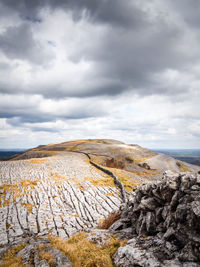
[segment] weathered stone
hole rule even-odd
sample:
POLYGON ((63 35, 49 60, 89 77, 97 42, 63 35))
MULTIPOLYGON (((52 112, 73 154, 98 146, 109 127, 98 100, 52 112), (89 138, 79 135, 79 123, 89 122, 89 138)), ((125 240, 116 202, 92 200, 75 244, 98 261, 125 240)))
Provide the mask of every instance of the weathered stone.
POLYGON ((154 233, 156 228, 155 215, 153 212, 147 212, 146 217, 146 225, 147 233, 152 233, 150 234, 154 233))
POLYGON ((112 230, 116 231, 119 230, 123 229, 124 227, 124 222, 120 220, 117 221, 111 225, 109 229, 112 230))
POLYGON ((184 191, 191 188, 196 182, 196 178, 189 174, 186 174, 182 176, 180 190, 183 191, 184 191))
POLYGON ((49 253, 53 256, 55 263, 55 267, 72 267, 72 264, 70 260, 62 253, 61 252, 60 250, 53 248, 48 248, 44 250, 49 253))
POLYGON ((105 245, 108 241, 110 236, 110 232, 109 230, 99 229, 94 229, 90 230, 88 235, 88 239, 96 244, 101 247, 105 245))
POLYGON ((142 198, 140 205, 139 204, 138 209, 143 210, 147 210, 145 211, 150 210, 155 210, 156 207, 157 209, 158 205, 157 200, 156 202, 154 198, 142 198))
POLYGON ((191 207, 192 209, 196 216, 197 215, 199 218, 200 216, 200 201, 194 201, 191 203, 191 207))
POLYGON ((50 266, 46 260, 44 259, 40 261, 37 266, 40 267, 49 267, 50 266))
POLYGON ((31 256, 31 254, 34 250, 35 249, 35 245, 31 244, 32 245, 28 245, 23 249, 17 253, 18 258, 19 257, 21 256, 22 260, 22 261, 24 264, 28 264, 31 256))
MULTIPOLYGON (((138 235, 138 239, 134 239, 134 244, 128 242, 124 248, 120 248, 115 261, 120 266, 126 266, 127 261, 131 265, 133 261, 137 266, 146 266, 144 261, 141 265, 139 265, 139 258, 142 259, 143 255, 133 257, 131 253, 130 245, 133 247, 132 252, 134 251, 137 255, 137 249, 140 248, 145 250, 145 252, 155 256, 158 261, 161 265, 159 266, 183 266, 182 261, 186 262, 199 266, 200 258, 200 188, 198 182, 197 175, 181 173, 183 174, 174 175, 165 173, 163 180, 160 182, 155 182, 146 186, 143 185, 135 190, 130 198, 132 202, 128 202, 122 214, 121 219, 122 221, 124 214, 130 221, 131 225, 127 221, 122 228, 126 228, 127 225, 132 226, 132 233, 138 235), (144 193, 138 206, 137 199, 137 192, 141 197, 141 192, 144 193), (163 202, 158 202, 158 198, 162 198, 163 202), (161 262, 167 263, 165 265, 161 262)), ((189 263, 184 265, 189 267, 189 263)))
POLYGON ((131 240, 133 242, 130 242, 125 246, 118 249, 113 258, 114 258, 114 262, 117 266, 122 267, 140 266, 143 267, 160 267, 160 264, 153 255, 140 248, 138 248, 135 241, 131 240))

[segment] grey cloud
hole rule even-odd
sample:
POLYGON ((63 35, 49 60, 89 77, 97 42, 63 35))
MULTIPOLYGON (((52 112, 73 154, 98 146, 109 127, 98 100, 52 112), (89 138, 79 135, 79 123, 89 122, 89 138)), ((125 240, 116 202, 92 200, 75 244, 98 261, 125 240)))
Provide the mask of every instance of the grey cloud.
POLYGON ((37 64, 41 64, 46 63, 50 60, 52 59, 53 55, 46 52, 44 48, 40 43, 40 42, 35 40, 32 33, 30 25, 28 23, 24 23, 18 26, 11 26, 6 29, 6 31, 0 34, 0 49, 4 52, 6 56, 12 59, 18 59, 27 60, 37 64))
MULTIPOLYGON (((100 1, 94 0, 62 1, 46 0, 42 2, 33 0, 28 1, 20 0, 18 2, 10 0, 7 1, 3 0, 4 5, 14 8, 23 15, 30 16, 38 14, 42 7, 48 6, 52 8, 63 8, 66 10, 71 10, 75 13, 86 14, 86 18, 99 23, 107 23, 106 32, 100 40, 91 42, 89 38, 86 43, 81 44, 71 55, 71 60, 78 62, 82 60, 87 60, 93 62, 94 66, 93 70, 88 73, 81 85, 68 86, 66 81, 53 81, 35 85, 34 81, 30 86, 30 90, 21 86, 20 91, 28 93, 32 92, 41 94, 48 98, 79 97, 84 97, 102 95, 115 95, 131 90, 140 95, 157 94, 169 94, 176 89, 176 84, 169 88, 162 84, 162 80, 156 81, 153 79, 154 73, 158 74, 167 69, 188 69, 198 61, 200 55, 199 51, 184 51, 184 41, 183 36, 185 35, 184 28, 167 22, 162 16, 158 16, 153 20, 133 1, 124 1, 118 0, 100 1)), ((0 44, 3 50, 9 57, 14 58, 16 57, 29 59, 39 64, 43 61, 48 60, 40 49, 39 44, 34 40, 29 28, 26 23, 19 27, 13 28, 8 28, 4 34, 0 36, 0 44)), ((0 89, 5 92, 7 90, 12 93, 12 86, 9 90, 9 85, 5 85, 0 89)), ((180 1, 174 1, 178 4, 180 1)))
POLYGON ((199 29, 200 25, 200 15, 199 17, 200 11, 200 2, 197 0, 189 0, 191 1, 185 0, 170 0, 169 3, 170 3, 172 8, 176 10, 176 12, 180 14, 183 19, 188 25, 196 28, 199 29))
POLYGON ((46 0, 42 1, 38 0, 30 0, 28 1, 24 0, 20 0, 16 2, 15 0, 1 0, 2 3, 7 6, 11 9, 17 10, 21 16, 25 19, 29 19, 38 22, 40 21, 39 17, 39 12, 41 8, 45 7, 49 7, 53 9, 59 8, 72 11, 73 13, 73 18, 76 20, 80 19, 84 14, 94 22, 98 21, 100 22, 118 25, 118 26, 123 27, 134 27, 143 24, 144 22, 143 18, 144 12, 137 7, 132 1, 124 0, 123 2, 120 0, 105 0, 101 1, 95 0, 75 0, 77 1, 69 0, 58 0, 60 1, 52 0, 46 0))
POLYGON ((3 112, 0 113, 0 118, 7 118, 8 125, 9 124, 13 126, 18 126, 22 125, 26 123, 32 123, 51 122, 55 121, 58 119, 66 120, 71 119, 82 119, 94 117, 102 116, 102 112, 96 112, 92 114, 91 110, 86 107, 85 110, 81 110, 78 106, 77 109, 72 112, 73 111, 70 111, 64 115, 60 114, 54 114, 52 109, 52 113, 47 113, 39 111, 37 109, 29 111, 25 109, 20 111, 17 111, 13 109, 12 112, 7 111, 3 112))
MULTIPOLYGON (((104 89, 98 90, 98 86, 94 87, 87 91, 82 91, 88 94, 96 94, 100 93, 109 95, 113 95, 121 93, 127 90, 132 90, 139 94, 146 95, 154 93, 159 93, 168 94, 168 90, 171 94, 171 88, 167 88, 160 84, 156 84, 155 80, 151 79, 154 73, 160 73, 167 69, 184 69, 194 64, 197 59, 192 55, 185 54, 179 48, 183 33, 182 29, 174 28, 164 24, 160 25, 159 23, 154 25, 149 25, 147 29, 143 28, 138 31, 117 29, 108 31, 103 40, 94 47, 86 47, 82 46, 75 56, 80 56, 79 61, 83 57, 95 63, 94 77, 98 77, 99 81, 103 76, 105 80, 112 80, 112 84, 104 84, 105 91, 104 89)), ((91 74, 90 81, 93 81, 93 76, 91 74)))
POLYGON ((32 96, 28 97, 22 96, 17 96, 10 97, 7 95, 1 95, 0 106, 0 118, 7 118, 7 123, 13 126, 22 126, 28 123, 32 124, 37 123, 51 122, 55 121, 59 119, 64 120, 74 120, 90 118, 95 118, 105 116, 107 113, 107 107, 101 105, 101 101, 97 101, 97 99, 93 99, 87 98, 83 100, 75 99, 71 99, 68 101, 60 103, 55 101, 49 108, 45 109, 42 108, 46 100, 39 96, 32 96), (61 105, 61 108, 57 109, 56 106, 58 106, 61 105))
POLYGON ((57 128, 47 127, 41 127, 29 126, 30 129, 35 132, 43 132, 54 133, 58 132, 58 129, 57 128))

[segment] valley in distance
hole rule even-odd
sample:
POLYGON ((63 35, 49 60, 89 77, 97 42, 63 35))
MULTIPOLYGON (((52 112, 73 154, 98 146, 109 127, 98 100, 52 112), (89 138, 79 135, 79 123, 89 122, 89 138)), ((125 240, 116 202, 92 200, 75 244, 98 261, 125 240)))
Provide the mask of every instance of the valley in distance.
POLYGON ((66 266, 85 267, 94 266, 98 267, 161 266, 200 266, 200 165, 200 150, 163 150, 153 151, 134 144, 128 145, 122 142, 110 139, 86 139, 39 146, 25 151, 0 151, 0 266, 66 266))

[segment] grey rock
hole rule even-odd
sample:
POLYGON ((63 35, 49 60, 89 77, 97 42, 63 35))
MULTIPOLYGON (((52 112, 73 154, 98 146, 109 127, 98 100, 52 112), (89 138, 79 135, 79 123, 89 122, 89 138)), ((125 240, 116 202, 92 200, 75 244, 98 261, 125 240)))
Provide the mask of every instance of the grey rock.
POLYGON ((96 244, 101 247, 105 245, 109 239, 110 235, 110 230, 98 229, 91 229, 93 230, 89 230, 89 232, 88 239, 96 244))
POLYGON ((34 265, 36 266, 41 267, 49 267, 50 266, 46 260, 44 259, 40 261, 38 265, 34 265))
POLYGON ((114 262, 116 266, 123 267, 139 266, 146 267, 159 267, 161 266, 158 260, 151 254, 142 249, 137 247, 136 242, 133 240, 132 240, 128 242, 130 243, 123 247, 120 247, 114 255, 114 262))
POLYGON ((8 249, 7 247, 3 247, 5 248, 0 248, 0 258, 2 258, 6 253, 8 249))
POLYGON ((152 212, 147 212, 146 217, 146 228, 148 233, 154 233, 156 228, 155 214, 152 212))
POLYGON ((139 204, 138 209, 145 210, 156 210, 154 209, 158 207, 158 205, 157 201, 153 198, 143 198, 141 201, 140 206, 139 204))
POLYGON ((28 264, 31 256, 31 254, 35 248, 35 245, 31 244, 32 245, 28 245, 23 249, 17 253, 18 258, 20 256, 22 257, 22 261, 24 264, 28 264))
POLYGON ((115 262, 121 266, 126 266, 133 264, 140 266, 148 266, 146 262, 139 262, 143 257, 143 250, 152 260, 152 254, 162 266, 183 266, 184 261, 186 266, 199 264, 200 260, 200 191, 199 185, 200 180, 198 175, 186 173, 177 174, 165 173, 163 177, 162 181, 154 182, 136 188, 130 197, 128 202, 122 213, 120 221, 114 223, 124 230, 132 227, 132 231, 128 232, 133 235, 136 234, 137 238, 132 242, 128 243, 124 248, 119 248, 115 256, 115 262), (132 256, 131 251, 135 253, 136 256, 132 256), (126 219, 123 225, 123 218, 126 219), (139 247, 141 254, 138 254, 139 247), (164 261, 166 265, 162 265, 164 261), (161 199, 163 201, 157 201, 161 199))
POLYGON ((45 251, 49 253, 54 257, 55 263, 55 267, 72 267, 72 264, 70 260, 63 254, 62 253, 60 250, 53 248, 46 248, 45 251))
POLYGON ((191 207, 192 209, 196 216, 197 215, 199 218, 200 216, 200 201, 194 201, 191 203, 191 207))

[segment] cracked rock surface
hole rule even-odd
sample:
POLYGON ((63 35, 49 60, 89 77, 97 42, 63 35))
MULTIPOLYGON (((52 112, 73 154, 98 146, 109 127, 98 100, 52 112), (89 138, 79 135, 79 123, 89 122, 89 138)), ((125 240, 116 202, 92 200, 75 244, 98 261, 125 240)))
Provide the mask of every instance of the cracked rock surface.
POLYGON ((44 235, 49 233, 65 238, 70 236, 79 231, 96 226, 100 220, 105 218, 111 213, 119 209, 122 202, 119 190, 113 182, 112 177, 90 165, 86 156, 81 154, 67 152, 66 155, 61 155, 45 159, 37 159, 0 162, 0 180, 1 184, 0 191, 0 245, 10 244, 28 235, 44 235), (107 183, 105 187, 103 183, 107 183))
MULTIPOLYGON (((167 166, 175 172, 180 171, 181 164, 177 165, 176 160, 142 148, 136 145, 129 145, 113 140, 81 140, 36 147, 14 157, 8 161, 0 161, 0 259, 11 248, 16 245, 27 244, 17 254, 27 266, 50 266, 48 260, 39 258, 38 249, 42 244, 46 246, 43 253, 52 255, 52 266, 72 266, 68 258, 58 250, 49 246, 48 234, 66 239, 82 231, 90 233, 89 238, 102 245, 108 236, 116 233, 129 239, 127 246, 119 248, 114 258, 116 266, 179 266, 180 261, 189 261, 191 265, 183 266, 199 266, 199 224, 200 211, 199 186, 199 176, 190 175, 166 174, 161 182, 161 173, 167 166), (96 228, 105 219, 119 210, 123 210, 121 219, 113 224, 109 230, 104 232, 96 228), (138 188, 131 194, 132 189, 144 182, 147 183, 138 188), (167 265, 158 265, 167 260, 167 265), (158 182, 148 183, 153 180, 158 182)), ((192 170, 199 170, 197 166, 188 165, 183 166, 192 170)))

